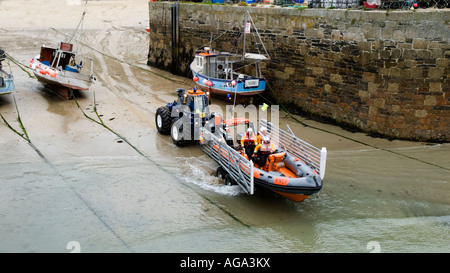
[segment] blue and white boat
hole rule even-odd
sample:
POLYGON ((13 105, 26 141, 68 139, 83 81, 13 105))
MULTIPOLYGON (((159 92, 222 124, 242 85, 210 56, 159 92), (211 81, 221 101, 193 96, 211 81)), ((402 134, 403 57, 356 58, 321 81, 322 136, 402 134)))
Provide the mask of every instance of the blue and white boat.
POLYGON ((6 60, 6 55, 3 50, 0 50, 0 95, 9 94, 13 92, 15 88, 14 83, 14 79, 11 73, 7 73, 2 67, 2 61, 6 60))
POLYGON ((257 30, 254 26, 251 16, 249 21, 246 20, 250 14, 246 8, 243 35, 243 40, 242 53, 234 54, 227 52, 214 51, 211 47, 206 47, 201 50, 196 52, 194 60, 190 65, 194 80, 198 88, 206 92, 209 92, 212 96, 240 103, 244 102, 250 97, 264 92, 266 88, 266 80, 263 76, 261 70, 261 62, 269 60, 270 58, 266 50, 257 30), (259 39, 259 50, 264 51, 263 55, 259 53, 246 53, 246 35, 254 33, 259 39))
POLYGON ((266 59, 263 55, 255 54, 246 54, 244 58, 225 52, 213 52, 208 47, 202 51, 197 53, 194 60, 191 64, 191 69, 194 81, 196 81, 197 87, 206 92, 209 92, 212 96, 224 99, 240 102, 245 101, 245 97, 249 97, 264 92, 266 87, 266 79, 262 76, 261 69, 261 61, 266 59), (239 70, 251 64, 255 73, 251 75, 242 73, 239 70))

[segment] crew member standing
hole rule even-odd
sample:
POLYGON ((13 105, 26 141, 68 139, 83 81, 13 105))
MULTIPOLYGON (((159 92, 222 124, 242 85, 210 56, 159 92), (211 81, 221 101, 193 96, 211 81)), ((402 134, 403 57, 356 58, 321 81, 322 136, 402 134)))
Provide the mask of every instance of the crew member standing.
POLYGON ((276 148, 271 142, 270 136, 267 136, 267 135, 262 137, 262 142, 255 147, 254 151, 255 161, 258 165, 258 166, 263 167, 266 165, 268 156, 273 153, 275 152, 276 148))
POLYGON ((246 133, 241 139, 241 146, 243 146, 245 150, 245 154, 246 154, 249 160, 251 160, 253 155, 253 153, 257 143, 257 139, 256 136, 255 136, 252 128, 248 128, 247 132, 246 133))

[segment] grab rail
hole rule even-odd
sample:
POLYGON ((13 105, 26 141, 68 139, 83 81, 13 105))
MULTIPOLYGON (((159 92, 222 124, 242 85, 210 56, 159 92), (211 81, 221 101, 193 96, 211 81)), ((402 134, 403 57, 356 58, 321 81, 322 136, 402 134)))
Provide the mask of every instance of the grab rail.
MULTIPOLYGON (((325 175, 326 163, 327 151, 325 147, 319 149, 312 145, 300 139, 293 134, 292 131, 289 133, 277 127, 267 120, 261 119, 259 127, 260 129, 263 127, 267 128, 268 134, 270 134, 272 143, 276 146, 285 151, 294 155, 305 162, 309 166, 317 171, 320 175, 321 179, 323 179, 325 175)), ((288 126, 289 132, 290 130, 288 126)))
POLYGON ((201 149, 225 170, 232 178, 247 194, 252 195, 254 191, 253 162, 248 160, 235 150, 228 145, 223 137, 219 137, 202 127, 201 130, 201 135, 200 139, 201 149))

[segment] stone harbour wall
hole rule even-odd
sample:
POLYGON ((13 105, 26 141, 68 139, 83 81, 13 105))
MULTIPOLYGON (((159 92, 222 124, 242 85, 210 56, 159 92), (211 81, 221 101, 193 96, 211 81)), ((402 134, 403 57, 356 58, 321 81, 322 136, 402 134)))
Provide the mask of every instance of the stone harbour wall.
MULTIPOLYGON (((304 9, 269 7, 248 7, 254 22, 271 57, 263 66, 263 73, 268 81, 268 88, 263 95, 278 99, 292 110, 327 119, 343 125, 355 127, 363 131, 395 138, 423 141, 450 141, 450 9, 428 9, 412 11, 393 11, 326 9, 304 9)), ((164 2, 149 2, 150 39, 148 64, 191 78, 189 66, 196 50, 209 45, 212 38, 214 48, 226 51, 233 50, 233 37, 237 37, 243 21, 244 7, 225 5, 180 4, 164 2), (217 39, 225 30, 232 34, 231 38, 217 39)))

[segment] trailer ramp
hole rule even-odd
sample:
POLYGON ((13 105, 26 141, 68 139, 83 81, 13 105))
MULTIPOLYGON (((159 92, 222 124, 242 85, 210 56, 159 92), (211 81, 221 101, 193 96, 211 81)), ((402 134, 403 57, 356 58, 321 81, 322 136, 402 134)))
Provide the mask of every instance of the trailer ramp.
POLYGON ((238 185, 249 195, 253 195, 254 189, 253 162, 248 160, 238 152, 227 144, 225 139, 220 135, 215 135, 205 128, 201 128, 201 137, 200 142, 202 150, 225 170, 238 185))

